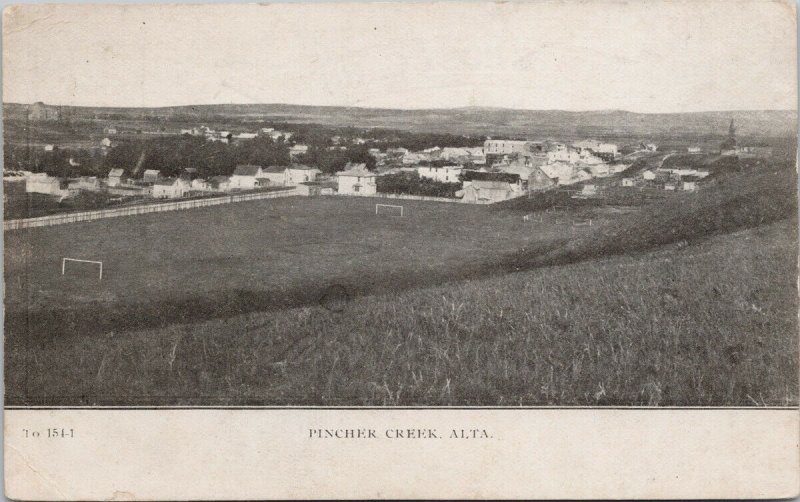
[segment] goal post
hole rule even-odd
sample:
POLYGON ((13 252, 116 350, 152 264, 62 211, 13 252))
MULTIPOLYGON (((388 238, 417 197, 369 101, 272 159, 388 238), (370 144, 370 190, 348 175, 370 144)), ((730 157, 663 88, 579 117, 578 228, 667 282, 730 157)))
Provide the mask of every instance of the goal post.
POLYGON ((62 277, 66 272, 66 266, 67 262, 74 262, 95 264, 99 265, 99 280, 102 280, 103 274, 103 262, 101 261, 90 260, 70 258, 64 257, 62 260, 62 277))
MULTIPOLYGON (((375 214, 378 215, 380 211, 381 208, 384 208, 384 210, 388 209, 392 209, 396 210, 399 209, 399 216, 404 216, 404 207, 400 205, 380 204, 376 204, 375 207, 375 214)), ((397 213, 395 210, 395 214, 397 213)))

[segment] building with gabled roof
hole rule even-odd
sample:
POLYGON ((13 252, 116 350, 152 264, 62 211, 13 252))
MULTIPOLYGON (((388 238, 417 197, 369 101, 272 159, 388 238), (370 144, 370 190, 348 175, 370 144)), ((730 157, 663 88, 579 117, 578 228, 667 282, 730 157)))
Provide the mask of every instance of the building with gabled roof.
POLYGON ((317 176, 321 174, 321 170, 306 165, 297 164, 286 167, 285 172, 285 185, 297 185, 301 183, 315 181, 317 176))
POLYGON ((119 168, 111 169, 108 175, 108 186, 114 187, 123 184, 127 177, 125 173, 124 169, 119 168))
POLYGON ((488 181, 477 180, 469 182, 465 182, 463 190, 458 192, 462 194, 462 202, 476 204, 489 204, 506 200, 522 195, 523 193, 519 185, 501 181, 488 181))
POLYGON ((336 173, 338 186, 338 193, 350 195, 373 195, 377 193, 377 185, 376 180, 377 174, 366 169, 366 164, 362 163, 358 164, 347 163, 346 170, 336 173))
POLYGON ((237 165, 233 174, 230 178, 229 183, 229 189, 234 190, 251 190, 257 188, 259 185, 258 179, 263 177, 263 167, 256 165, 237 165))
POLYGON ((191 190, 191 185, 189 181, 178 178, 162 178, 153 183, 152 196, 155 198, 180 198, 185 196, 187 192, 191 190))

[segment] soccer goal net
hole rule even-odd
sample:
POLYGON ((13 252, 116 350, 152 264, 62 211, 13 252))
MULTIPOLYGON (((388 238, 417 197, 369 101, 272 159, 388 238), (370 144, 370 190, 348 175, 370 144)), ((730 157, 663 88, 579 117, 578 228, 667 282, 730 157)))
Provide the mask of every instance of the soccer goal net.
POLYGON ((67 263, 73 262, 76 263, 82 263, 96 265, 99 267, 99 280, 102 280, 103 274, 103 262, 101 261, 90 260, 69 258, 64 257, 66 258, 62 258, 62 276, 66 274, 67 268, 67 263))
POLYGON ((375 209, 375 214, 387 214, 400 216, 404 216, 404 210, 403 206, 397 205, 380 204, 376 204, 375 209))

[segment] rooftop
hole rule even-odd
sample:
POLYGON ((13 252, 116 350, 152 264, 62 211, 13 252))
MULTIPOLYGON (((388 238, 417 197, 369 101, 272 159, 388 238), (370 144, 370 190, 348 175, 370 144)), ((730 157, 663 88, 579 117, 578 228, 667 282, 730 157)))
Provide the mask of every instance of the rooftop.
POLYGON ((238 165, 235 169, 233 174, 239 176, 256 176, 259 172, 261 170, 261 166, 255 165, 238 165))

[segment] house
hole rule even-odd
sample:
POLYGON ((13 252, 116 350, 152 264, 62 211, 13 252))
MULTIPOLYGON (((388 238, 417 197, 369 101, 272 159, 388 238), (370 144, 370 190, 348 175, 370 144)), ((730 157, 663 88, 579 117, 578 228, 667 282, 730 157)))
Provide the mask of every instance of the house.
POLYGON ((297 185, 306 182, 312 182, 316 180, 317 175, 321 174, 321 170, 304 165, 291 165, 285 169, 285 185, 297 185))
POLYGON ((107 137, 100 141, 100 146, 104 148, 107 148, 112 146, 112 141, 108 138, 107 137))
POLYGON ((290 157, 294 158, 295 157, 299 155, 306 154, 310 148, 306 145, 298 144, 290 147, 289 151, 290 157))
POLYGON ((597 186, 593 184, 587 184, 582 187, 581 196, 593 196, 597 195, 598 189, 597 191, 597 186))
POLYGON ((208 181, 208 185, 210 190, 224 192, 229 191, 230 177, 226 176, 212 176, 208 181))
POLYGON ((440 159, 452 162, 467 162, 470 157, 470 153, 466 149, 462 148, 449 147, 445 147, 440 151, 439 156, 440 159))
POLYGON ((338 185, 338 193, 349 195, 373 195, 377 193, 376 174, 367 170, 365 164, 356 164, 348 163, 345 171, 336 173, 338 185))
POLYGON ((462 194, 462 202, 476 204, 489 204, 513 198, 522 194, 518 184, 514 184, 500 181, 489 181, 475 180, 470 182, 465 182, 464 189, 456 193, 456 195, 462 194))
POLYGON ((551 178, 539 167, 533 167, 528 177, 528 191, 541 191, 546 190, 556 185, 556 181, 551 178))
POLYGON ((160 179, 154 183, 152 191, 152 197, 163 199, 182 198, 190 189, 190 183, 179 178, 167 178, 165 179, 160 179))
POLYGON ((28 176, 26 176, 25 191, 31 193, 40 193, 52 195, 63 195, 67 192, 61 190, 61 183, 60 178, 50 177, 45 173, 32 173, 28 176))
POLYGON ((687 149, 687 153, 694 154, 702 153, 702 149, 699 147, 688 147, 687 149))
POLYGON ((262 128, 262 131, 274 141, 277 141, 281 139, 288 140, 291 135, 290 133, 285 133, 282 131, 275 130, 271 128, 264 128, 270 130, 265 132, 262 128))
POLYGON ((682 184, 682 189, 685 191, 695 191, 697 188, 696 182, 692 181, 684 181, 682 184))
POLYGON ((233 174, 230 178, 229 189, 234 190, 251 190, 257 188, 259 185, 258 179, 262 177, 263 171, 262 166, 252 165, 238 165, 235 169, 233 174))
POLYGON ((541 166, 541 170, 550 178, 560 185, 566 185, 576 182, 573 178, 574 174, 574 167, 565 163, 552 163, 541 166))
POLYGON ((471 147, 469 148, 464 148, 468 155, 467 161, 473 164, 478 165, 482 165, 486 164, 486 156, 484 152, 483 147, 471 147))
POLYGON ((201 178, 197 178, 192 180, 189 188, 193 191, 211 191, 212 189, 210 182, 201 178))
POLYGON ((309 182, 304 182, 297 185, 296 190, 296 194, 304 196, 331 195, 333 194, 333 185, 329 182, 321 182, 311 181, 309 182))
POLYGON ((127 177, 124 170, 119 168, 111 170, 108 175, 108 186, 115 187, 113 186, 118 186, 124 183, 127 177))
POLYGON ((244 133, 239 133, 233 136, 234 141, 235 140, 249 140, 254 139, 258 136, 257 135, 256 133, 248 133, 242 132, 244 133))
POLYGON ((259 176, 259 184, 261 187, 272 186, 285 186, 287 183, 287 168, 284 166, 270 166, 261 170, 261 174, 259 176))
POLYGON ((54 151, 55 147, 53 144, 48 144, 44 146, 44 151, 49 152, 50 152, 54 151))
POLYGON ((676 187, 676 185, 671 183, 668 183, 663 186, 664 190, 669 191, 675 191, 676 187))
POLYGON ((83 176, 75 180, 70 181, 68 187, 69 190, 74 190, 95 191, 99 191, 101 187, 100 182, 96 176, 83 176))
POLYGON ((460 182, 460 176, 463 170, 462 166, 449 165, 451 166, 433 167, 421 166, 416 169, 421 178, 426 178, 445 183, 455 183, 460 182))
POLYGON ((515 153, 524 153, 529 152, 529 141, 507 140, 495 140, 489 139, 484 142, 483 151, 485 155, 505 155, 515 153))
POLYGON ((625 187, 633 187, 634 185, 634 180, 631 178, 623 178, 622 181, 622 186, 625 187))
POLYGON ((160 179, 161 175, 159 170, 148 169, 144 171, 143 176, 143 182, 148 183, 154 183, 160 179))
POLYGON ((642 150, 650 152, 656 152, 657 150, 657 145, 653 143, 648 143, 644 144, 644 143, 640 145, 640 146, 642 150))
POLYGON ((105 127, 104 130, 104 134, 113 135, 117 134, 118 132, 118 130, 114 127, 105 127))
POLYGON ((414 165, 418 164, 422 162, 430 162, 434 158, 429 154, 422 152, 409 152, 404 154, 402 158, 402 164, 407 165, 414 165))
POLYGON ((654 172, 650 171, 645 171, 642 173, 642 177, 644 180, 651 181, 656 179, 656 175, 654 172))
POLYGON ((579 151, 575 149, 566 147, 567 148, 558 148, 547 152, 548 163, 560 162, 576 163, 582 158, 579 151))

